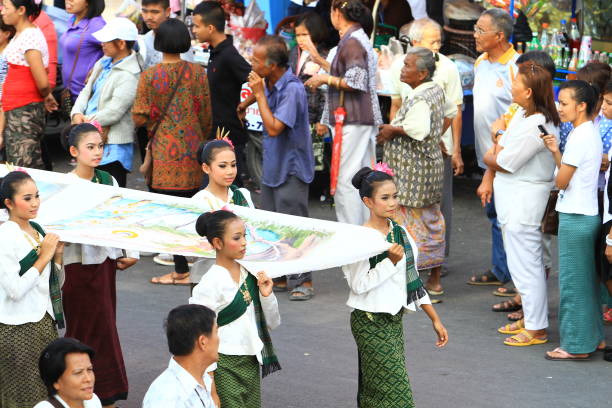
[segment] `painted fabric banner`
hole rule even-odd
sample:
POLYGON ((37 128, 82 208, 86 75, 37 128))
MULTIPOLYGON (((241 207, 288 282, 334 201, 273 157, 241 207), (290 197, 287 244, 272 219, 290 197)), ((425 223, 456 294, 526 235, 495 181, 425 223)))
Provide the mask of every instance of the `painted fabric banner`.
MULTIPOLYGON (((48 231, 56 233, 66 242, 112 247, 130 250, 214 258, 214 251, 206 239, 195 233, 195 223, 199 215, 212 209, 208 202, 102 185, 80 180, 64 174, 24 168, 37 183, 42 202, 37 220, 48 231)), ((247 256, 240 262, 251 271, 265 271, 272 277, 330 268, 366 259, 387 249, 389 245, 377 231, 365 227, 309 218, 293 216, 236 206, 232 206, 232 210, 245 221, 247 230, 247 256)), ((0 165, 0 177, 9 172, 5 165, 0 165)), ((3 222, 7 216, 5 211, 1 216, 3 222)))

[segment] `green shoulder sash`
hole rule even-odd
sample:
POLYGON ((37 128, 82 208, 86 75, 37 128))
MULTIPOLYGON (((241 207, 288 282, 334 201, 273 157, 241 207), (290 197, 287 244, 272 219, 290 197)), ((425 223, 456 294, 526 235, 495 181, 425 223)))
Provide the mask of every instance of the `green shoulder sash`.
POLYGON ((92 181, 99 184, 109 185, 113 186, 113 179, 111 174, 105 171, 97 169, 94 169, 94 177, 92 181))
MULTIPOLYGON (((407 305, 414 302, 425 296, 426 292, 417 270, 416 270, 414 257, 410 243, 405 231, 399 224, 391 220, 392 228, 387 237, 388 242, 396 243, 403 246, 406 259, 406 272, 407 294, 407 305)), ((374 268, 379 263, 388 257, 388 252, 386 251, 373 257, 369 258, 370 268, 374 268)))
MULTIPOLYGON (((53 309, 55 321, 60 329, 65 328, 61 294, 61 290, 58 273, 54 261, 51 260, 50 265, 49 288, 51 301, 53 309)), ((33 249, 20 261, 19 260, 20 268, 19 276, 21 276, 31 269, 39 256, 37 250, 33 249)), ((42 228, 37 222, 30 221, 30 224, 43 238, 46 234, 43 228, 42 228)))
POLYGON ((232 204, 240 206, 248 207, 249 205, 248 201, 246 199, 243 194, 238 187, 233 184, 229 187, 233 194, 231 202, 232 204))
POLYGON ((256 316, 256 320, 259 336, 264 346, 262 353, 263 366, 262 367, 262 378, 272 373, 281 369, 279 362, 274 350, 268 328, 262 308, 259 296, 259 290, 257 284, 257 279, 249 273, 244 282, 240 285, 239 289, 231 303, 217 314, 217 323, 219 327, 226 325, 234 321, 243 315, 246 311, 251 302, 253 302, 256 316))

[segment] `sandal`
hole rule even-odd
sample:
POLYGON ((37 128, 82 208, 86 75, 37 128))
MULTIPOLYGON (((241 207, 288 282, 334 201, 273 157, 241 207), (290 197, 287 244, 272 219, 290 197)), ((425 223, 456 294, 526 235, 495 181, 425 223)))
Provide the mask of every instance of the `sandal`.
POLYGON ((538 338, 533 336, 526 330, 522 330, 521 332, 515 335, 504 341, 505 345, 517 347, 523 347, 535 345, 543 344, 548 342, 548 338, 538 338), (515 341, 509 341, 513 339, 515 341), (523 341, 526 339, 528 341, 523 341))
POLYGON ((314 290, 312 287, 308 287, 301 285, 294 288, 289 294, 289 301, 306 301, 311 299, 314 295, 314 290))
POLYGON ((591 356, 590 354, 578 355, 574 355, 569 353, 559 347, 551 351, 547 351, 545 355, 545 359, 552 361, 585 361, 590 360, 591 356))
POLYGON ((518 334, 523 331, 524 327, 525 328, 523 319, 516 321, 515 323, 507 324, 505 326, 498 328, 498 332, 502 334, 514 335, 518 334), (514 325, 515 329, 511 329, 514 325))
POLYGON ((501 297, 513 297, 517 295, 518 293, 517 289, 513 287, 511 288, 501 287, 492 292, 493 295, 501 297))
POLYGON ((475 275, 471 277, 467 284, 472 285, 480 286, 487 285, 494 285, 501 286, 503 283, 497 279, 497 277, 489 270, 483 274, 479 275, 475 275))
POLYGON ((493 304, 492 311, 497 312, 513 312, 522 309, 522 304, 517 302, 513 299, 511 299, 494 305, 493 304))
POLYGON ((429 295, 438 296, 445 294, 443 289, 438 291, 433 289, 432 289, 426 285, 425 284, 425 288, 429 295))
POLYGON ((188 286, 192 283, 190 279, 190 273, 186 273, 186 276, 179 278, 176 277, 177 273, 176 272, 172 272, 159 277, 155 277, 151 278, 150 283, 154 284, 165 285, 188 286))
POLYGON ((606 311, 608 312, 603 313, 603 321, 605 325, 612 325, 612 308, 611 308, 606 311))
POLYGON ((522 308, 521 309, 515 312, 509 313, 507 316, 508 320, 514 322, 520 320, 524 318, 524 314, 522 308))

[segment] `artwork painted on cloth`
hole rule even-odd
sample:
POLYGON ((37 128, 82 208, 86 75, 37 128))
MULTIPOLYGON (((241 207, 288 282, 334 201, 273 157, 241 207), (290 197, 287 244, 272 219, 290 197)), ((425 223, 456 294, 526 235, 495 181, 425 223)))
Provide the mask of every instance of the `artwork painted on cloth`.
MULTIPOLYGON (((177 253, 203 257, 215 257, 214 251, 206 239, 196 234, 195 227, 196 218, 205 211, 202 206, 190 203, 165 203, 148 199, 128 198, 121 195, 114 195, 98 205, 75 216, 66 217, 45 226, 58 233, 65 231, 64 237, 78 232, 80 239, 97 241, 101 237, 105 237, 107 246, 120 247, 128 240, 137 240, 139 249, 145 248, 165 253, 177 253)), ((310 249, 334 235, 332 231, 323 230, 317 231, 302 229, 298 227, 276 224, 272 222, 242 216, 246 224, 247 234, 247 254, 245 260, 255 260, 278 261, 293 259, 306 254, 310 249)))
MULTIPOLYGON (((62 241, 74 243, 112 247, 131 250, 211 258, 215 255, 206 238, 198 236, 195 230, 196 219, 203 213, 213 209, 208 201, 177 197, 92 183, 62 174, 38 170, 24 169, 34 178, 41 193, 42 202, 37 220, 47 231, 57 233, 62 241)), ((247 256, 240 262, 251 271, 266 271, 270 277, 327 269, 362 260, 386 250, 390 246, 378 232, 368 228, 329 221, 281 214, 237 206, 229 206, 229 210, 233 211, 245 221, 247 232, 247 256)), ((0 165, 0 174, 6 174, 7 169, 0 165)), ((0 216, 6 216, 6 211, 0 211, 0 216)))

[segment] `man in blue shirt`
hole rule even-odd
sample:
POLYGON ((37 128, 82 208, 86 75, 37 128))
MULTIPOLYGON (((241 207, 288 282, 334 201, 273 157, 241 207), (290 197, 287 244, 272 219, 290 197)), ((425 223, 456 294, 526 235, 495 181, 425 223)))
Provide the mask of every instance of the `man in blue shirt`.
MULTIPOLYGON (((314 161, 308 117, 308 106, 306 93, 303 84, 288 68, 288 51, 284 40, 277 36, 267 36, 259 40, 253 52, 252 63, 253 72, 249 73, 249 83, 258 104, 264 127, 263 154, 262 209, 271 211, 300 216, 308 217, 308 194, 309 186, 314 176, 314 161)), ((289 276, 285 286, 283 282, 276 282, 277 288, 289 287, 294 289, 290 292, 290 300, 309 300, 313 295, 311 272, 289 276)))

